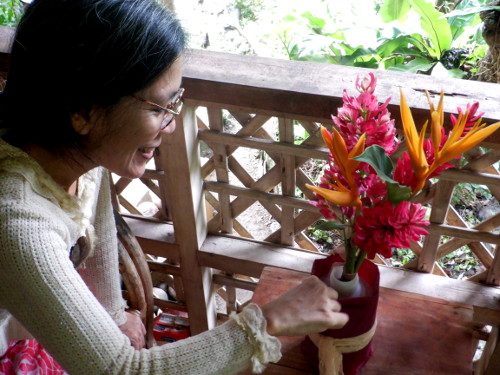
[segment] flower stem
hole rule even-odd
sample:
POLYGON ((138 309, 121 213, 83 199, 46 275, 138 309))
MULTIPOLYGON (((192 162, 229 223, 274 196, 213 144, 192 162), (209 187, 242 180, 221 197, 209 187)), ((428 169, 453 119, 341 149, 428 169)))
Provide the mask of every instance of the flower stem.
POLYGON ((363 261, 366 257, 367 253, 365 251, 361 250, 359 250, 359 252, 357 256, 357 258, 355 262, 355 272, 357 273, 363 261))
POLYGON ((356 271, 355 267, 356 261, 356 248, 349 236, 344 239, 345 247, 345 262, 344 266, 341 280, 350 280, 355 276, 350 275, 355 275, 356 271))

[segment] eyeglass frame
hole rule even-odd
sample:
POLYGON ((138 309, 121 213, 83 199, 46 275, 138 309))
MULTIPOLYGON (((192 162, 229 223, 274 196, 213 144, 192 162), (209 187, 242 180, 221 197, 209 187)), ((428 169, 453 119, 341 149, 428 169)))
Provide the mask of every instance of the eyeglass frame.
MULTIPOLYGON (((146 104, 151 105, 160 109, 167 113, 169 113, 175 116, 179 116, 182 111, 183 105, 182 97, 185 90, 184 88, 180 88, 174 96, 174 100, 170 103, 165 106, 160 105, 136 95, 130 95, 135 99, 146 104), (179 108, 176 110, 172 108, 178 107, 179 108)), ((174 117, 166 124, 159 129, 163 130, 170 124, 174 117)))

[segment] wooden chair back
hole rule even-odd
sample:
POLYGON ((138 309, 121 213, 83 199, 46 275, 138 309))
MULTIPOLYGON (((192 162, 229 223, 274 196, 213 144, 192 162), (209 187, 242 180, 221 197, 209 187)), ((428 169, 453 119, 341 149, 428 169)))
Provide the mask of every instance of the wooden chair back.
POLYGON ((122 276, 126 289, 126 298, 130 308, 140 311, 142 319, 147 331, 146 338, 146 347, 150 348, 156 345, 153 335, 154 317, 154 307, 153 284, 149 268, 144 254, 138 242, 125 221, 119 213, 115 211, 115 220, 117 228, 118 237, 122 245, 119 249, 120 272, 122 276))

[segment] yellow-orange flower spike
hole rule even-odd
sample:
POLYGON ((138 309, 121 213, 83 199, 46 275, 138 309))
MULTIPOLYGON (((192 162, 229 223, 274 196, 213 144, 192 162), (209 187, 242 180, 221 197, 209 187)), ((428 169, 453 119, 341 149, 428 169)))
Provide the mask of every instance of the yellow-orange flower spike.
POLYGON ((443 102, 444 94, 441 92, 439 104, 436 110, 427 92, 427 96, 429 100, 431 119, 431 137, 432 147, 434 151, 434 162, 429 166, 425 157, 423 146, 427 122, 423 127, 420 135, 418 135, 411 112, 406 102, 403 92, 401 90, 401 99, 400 108, 405 136, 408 148, 408 152, 415 173, 417 178, 417 184, 412 191, 417 192, 422 189, 425 183, 432 173, 442 165, 452 160, 456 157, 466 152, 480 143, 494 132, 500 127, 500 122, 487 126, 479 120, 474 125, 468 132, 464 134, 464 130, 467 123, 469 113, 469 109, 464 113, 460 113, 456 123, 449 135, 444 145, 441 147, 442 136, 444 121, 444 107, 443 102))
POLYGON ((343 176, 347 182, 348 187, 344 186, 337 177, 331 184, 332 189, 328 189, 309 185, 306 185, 309 189, 315 192, 327 200, 335 204, 345 206, 354 206, 361 207, 361 202, 354 178, 354 174, 360 162, 352 159, 360 155, 364 152, 365 138, 365 133, 361 136, 353 149, 349 153, 344 140, 338 131, 334 128, 332 133, 328 132, 324 127, 321 127, 322 136, 334 160, 335 164, 339 170, 339 174, 343 176))
MULTIPOLYGON (((418 181, 425 181, 425 177, 429 169, 429 167, 423 147, 424 140, 427 123, 425 123, 420 134, 418 134, 411 112, 409 108, 402 90, 400 92, 400 111, 408 152, 417 180, 418 181)), ((420 190, 423 186, 423 184, 417 189, 420 190)))

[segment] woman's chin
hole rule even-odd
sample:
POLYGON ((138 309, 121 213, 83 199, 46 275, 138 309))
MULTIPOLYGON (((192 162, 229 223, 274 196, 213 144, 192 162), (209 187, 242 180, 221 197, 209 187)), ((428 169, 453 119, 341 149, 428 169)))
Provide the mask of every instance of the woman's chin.
POLYGON ((121 177, 125 178, 134 179, 142 177, 144 174, 146 169, 146 165, 141 166, 136 166, 136 167, 132 169, 120 170, 111 170, 111 172, 121 177))

